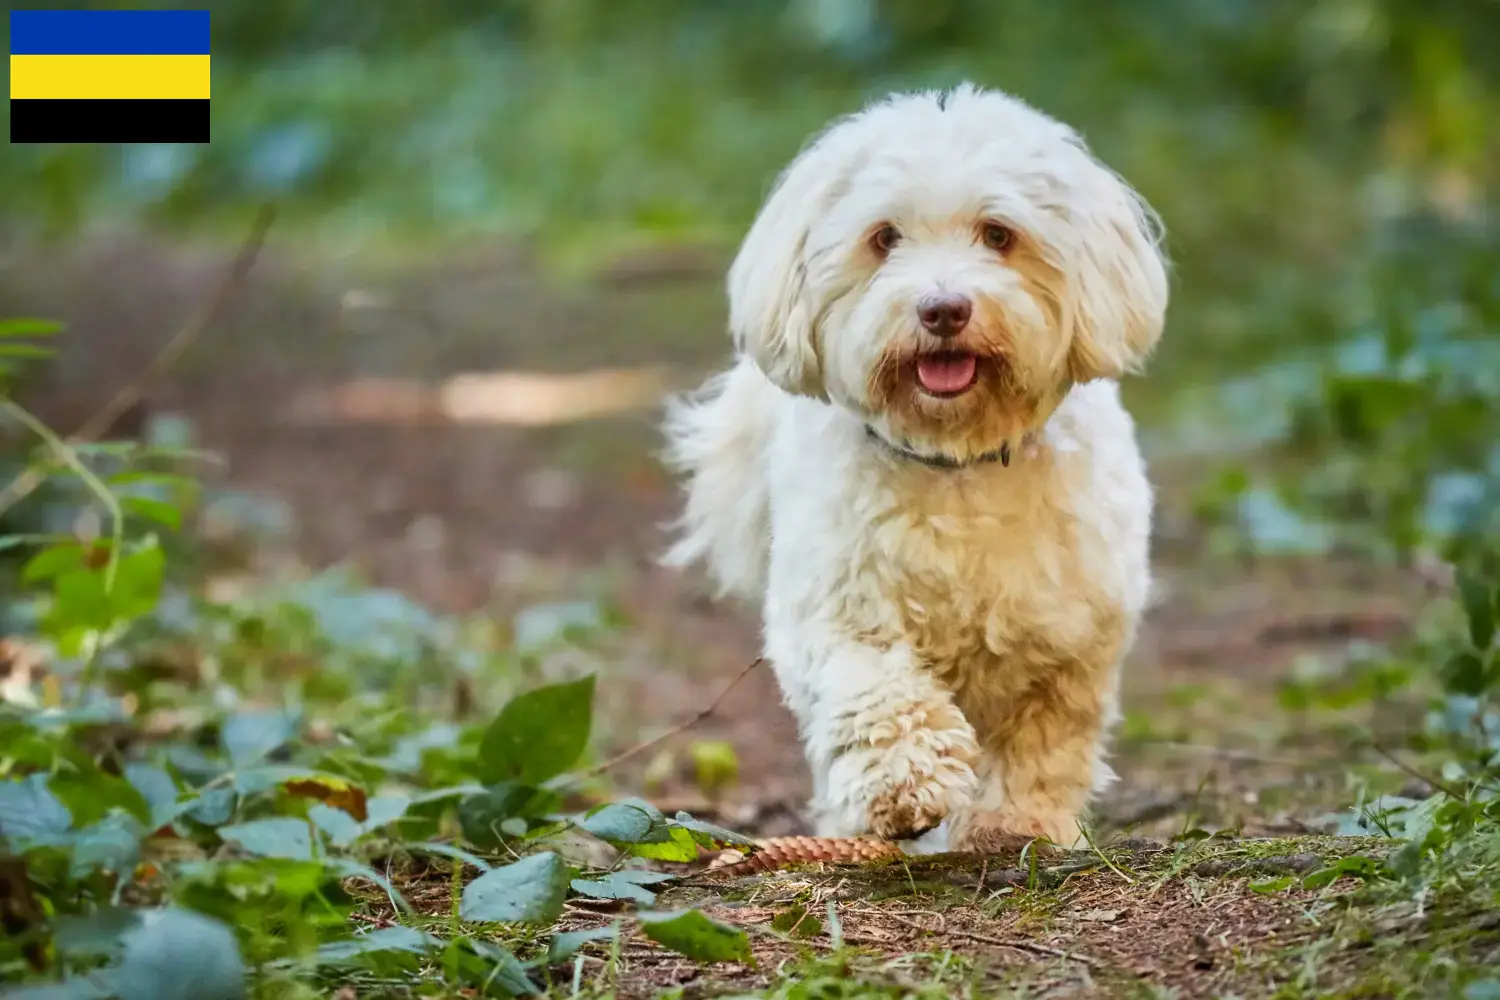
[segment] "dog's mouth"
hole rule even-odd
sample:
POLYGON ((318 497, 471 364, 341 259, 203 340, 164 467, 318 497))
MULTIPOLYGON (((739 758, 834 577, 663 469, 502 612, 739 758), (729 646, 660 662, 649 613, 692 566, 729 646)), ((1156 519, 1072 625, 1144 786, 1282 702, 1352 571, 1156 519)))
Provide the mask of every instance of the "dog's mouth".
POLYGON ((970 390, 978 382, 979 360, 976 354, 958 351, 925 354, 918 357, 915 364, 915 382, 922 392, 930 396, 940 398, 953 398, 970 390))

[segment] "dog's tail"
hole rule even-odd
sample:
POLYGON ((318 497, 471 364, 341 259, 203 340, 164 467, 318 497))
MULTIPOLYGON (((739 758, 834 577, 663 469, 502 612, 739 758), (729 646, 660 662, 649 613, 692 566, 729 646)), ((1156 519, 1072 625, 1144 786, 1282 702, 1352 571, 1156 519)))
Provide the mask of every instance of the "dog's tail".
POLYGON ((662 558, 665 565, 682 566, 703 560, 722 592, 758 600, 764 593, 769 543, 769 499, 765 465, 774 408, 764 396, 778 391, 748 359, 741 359, 732 369, 712 378, 696 393, 669 401, 666 418, 667 463, 688 477, 685 509, 675 525, 679 537, 662 558))

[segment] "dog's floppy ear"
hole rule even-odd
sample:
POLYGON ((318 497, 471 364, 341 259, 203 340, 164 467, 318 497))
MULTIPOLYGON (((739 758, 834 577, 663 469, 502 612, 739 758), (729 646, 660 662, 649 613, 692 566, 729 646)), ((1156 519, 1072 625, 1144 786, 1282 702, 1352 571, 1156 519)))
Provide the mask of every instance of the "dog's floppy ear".
POLYGON ((750 356, 769 379, 789 393, 825 398, 816 305, 808 297, 805 250, 811 227, 844 182, 846 137, 833 128, 807 146, 778 179, 741 246, 728 274, 730 329, 737 349, 750 356))
POLYGON ((1160 224, 1148 204, 1122 180, 1080 148, 1086 163, 1080 192, 1083 203, 1074 207, 1079 230, 1067 281, 1066 313, 1071 334, 1069 369, 1074 382, 1120 377, 1138 369, 1162 334, 1168 296, 1166 265, 1160 250, 1160 224))

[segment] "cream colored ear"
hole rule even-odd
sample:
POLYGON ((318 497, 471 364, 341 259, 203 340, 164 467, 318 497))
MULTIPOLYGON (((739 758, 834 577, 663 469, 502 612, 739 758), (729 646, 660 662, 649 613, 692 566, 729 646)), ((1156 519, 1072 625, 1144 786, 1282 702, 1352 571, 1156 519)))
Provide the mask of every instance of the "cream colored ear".
POLYGON ((816 305, 809 298, 804 252, 811 225, 828 206, 844 180, 850 141, 836 126, 808 146, 781 175, 742 244, 728 275, 731 332, 737 348, 752 358, 768 378, 789 393, 825 398, 816 305))
POLYGON ((1167 267, 1159 248, 1161 226, 1146 202, 1116 175, 1089 157, 1089 176, 1082 192, 1085 204, 1078 207, 1079 242, 1066 278, 1070 290, 1067 301, 1072 337, 1069 358, 1070 373, 1075 383, 1104 378, 1116 379, 1139 369, 1160 337, 1164 323, 1168 297, 1167 267))

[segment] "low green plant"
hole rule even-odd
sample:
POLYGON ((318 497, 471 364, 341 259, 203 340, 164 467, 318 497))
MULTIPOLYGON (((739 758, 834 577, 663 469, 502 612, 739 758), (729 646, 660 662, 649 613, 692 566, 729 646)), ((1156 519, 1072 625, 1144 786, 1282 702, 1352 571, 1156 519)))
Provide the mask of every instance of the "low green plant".
MULTIPOLYGON (((673 876, 582 861, 579 840, 611 844, 623 859, 696 860, 701 850, 746 844, 743 836, 633 800, 595 804, 598 782, 578 769, 588 755, 594 695, 592 675, 527 685, 525 656, 466 642, 464 631, 389 593, 350 588, 335 576, 232 603, 216 602, 174 572, 173 536, 191 516, 197 491, 191 477, 140 445, 66 443, 5 394, 0 405, 39 445, 28 475, 69 478, 84 486, 74 518, 85 530, 5 536, 0 543, 22 556, 18 585, 35 612, 29 632, 11 639, 11 655, 40 663, 45 675, 11 685, 0 714, 0 981, 27 984, 0 997, 159 1000, 310 996, 334 976, 371 984, 370 996, 428 995, 433 986, 501 997, 534 994, 588 942, 618 935, 627 921, 664 947, 703 962, 751 961, 747 935, 694 909, 660 909, 657 893, 673 876), (568 897, 621 901, 632 910, 601 931, 552 933, 568 897), (455 722, 448 691, 459 676, 518 692, 494 712, 455 722), (452 886, 449 913, 417 912, 407 892, 432 882, 452 886)), ((42 352, 15 349, 11 335, 49 336, 47 324, 0 324, 0 366, 42 352)))

